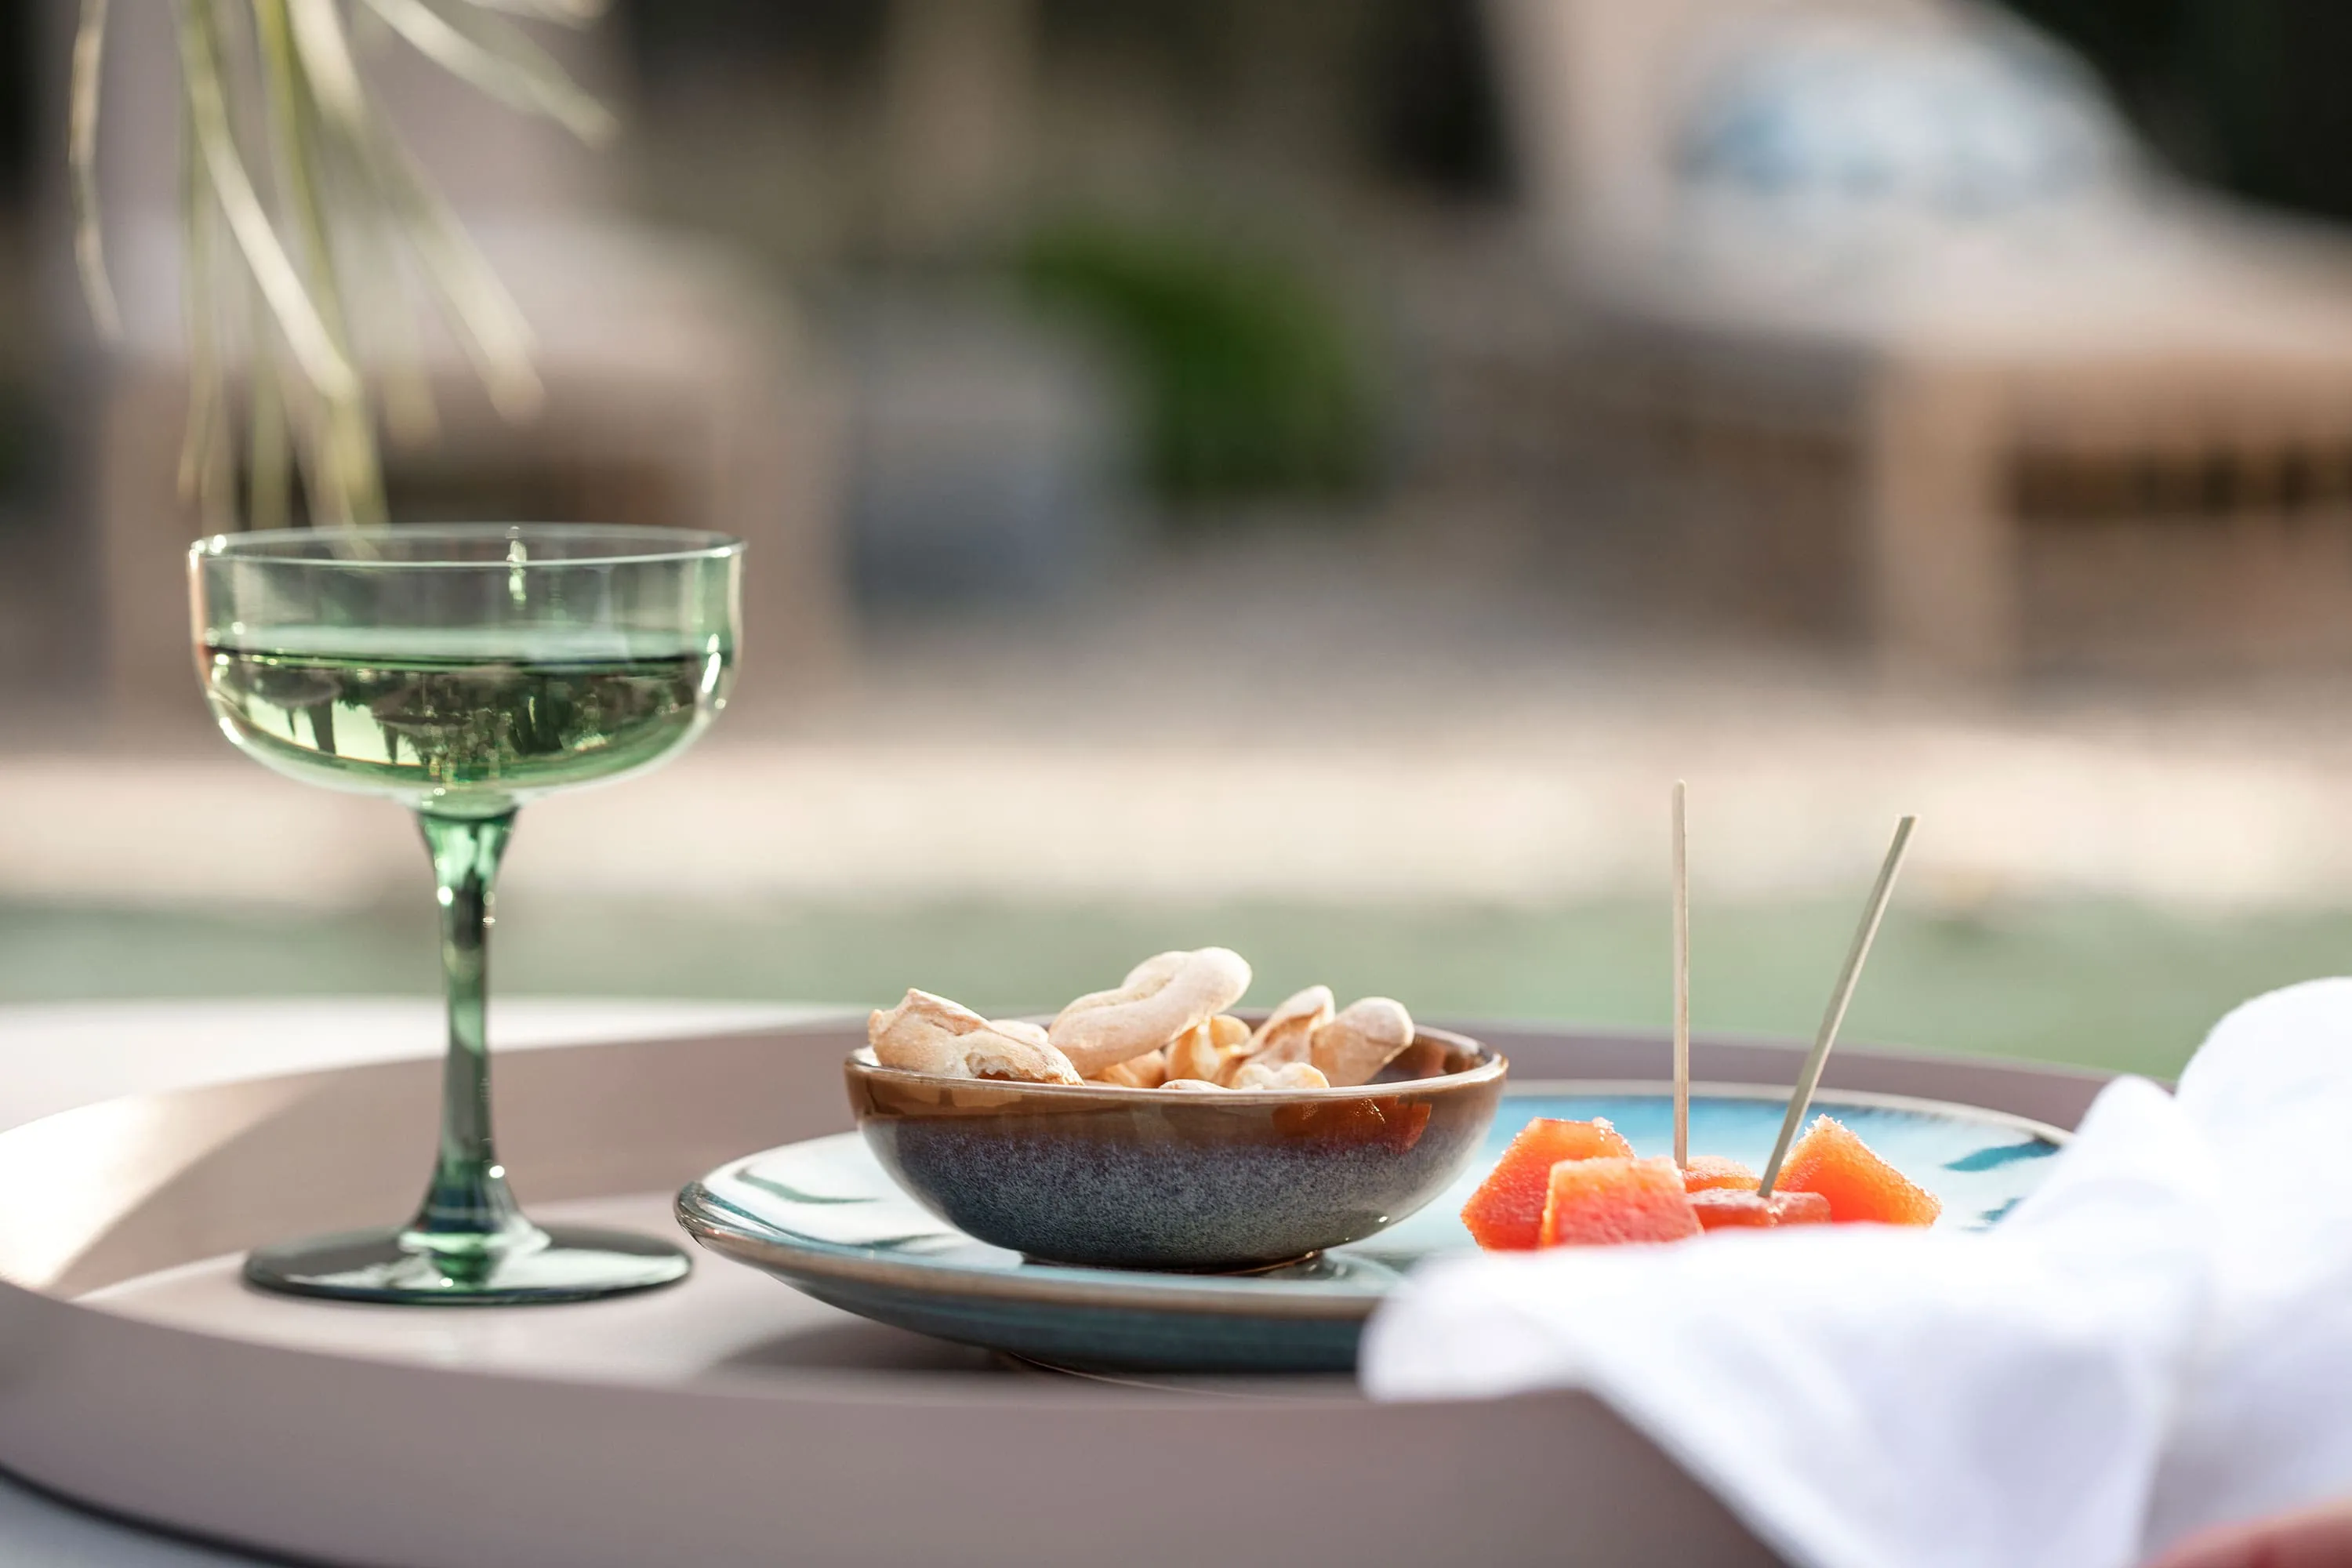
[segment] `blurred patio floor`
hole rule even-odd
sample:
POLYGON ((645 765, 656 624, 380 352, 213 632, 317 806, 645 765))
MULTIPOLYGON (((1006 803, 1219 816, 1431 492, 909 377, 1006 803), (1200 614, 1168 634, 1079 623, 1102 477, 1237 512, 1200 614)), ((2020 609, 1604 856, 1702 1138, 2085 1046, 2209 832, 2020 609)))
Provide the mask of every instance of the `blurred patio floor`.
MULTIPOLYGON (((1334 530, 1213 541, 1154 559, 1088 600, 994 613, 903 610, 874 619, 857 671, 822 700, 783 711, 751 689, 693 752, 655 776, 533 805, 508 872, 515 892, 711 899, 1076 900, 1156 903, 1471 901, 1533 906, 1655 892, 1663 879, 1667 785, 1691 782, 1695 884, 1702 899, 1786 900, 1859 889, 1901 811, 1924 816, 1906 898, 1943 909, 2045 896, 2111 897, 2199 910, 2352 906, 2352 814, 2341 808, 2352 759, 2352 683, 2214 682, 2200 692, 2045 689, 2003 698, 1888 689, 1833 657, 1777 650, 1728 636, 1635 629, 1601 592, 1551 569, 1447 554, 1451 535, 1401 528, 1368 538, 1334 530)), ((183 729, 0 759, 0 897, 351 907, 412 888, 417 855, 404 819, 374 801, 289 784, 235 754, 203 723, 192 679, 183 729)))
MULTIPOLYGON (((1085 602, 994 614, 899 612, 876 620, 856 677, 817 706, 781 714, 751 691, 698 751, 652 778, 533 805, 509 860, 500 984, 523 990, 866 1002, 918 982, 989 1006, 1052 1004, 1161 945, 1223 941, 1256 959, 1267 991, 1312 980, 1398 994, 1427 1012, 1663 1021, 1664 797, 1675 776, 1691 781, 1700 1023, 1808 1032, 1893 817, 1920 812, 1918 850, 1852 1027, 1880 1039, 2168 1069, 2227 1004, 2259 987, 2341 968, 2351 941, 2352 820, 2339 804, 2351 752, 2340 683, 2232 683, 2189 693, 2047 689, 2005 699, 1887 690, 1828 657, 1768 650, 1729 636, 1634 630, 1611 596, 1498 531, 1418 526, 1224 537, 1168 552, 1085 602)), ((0 998, 419 989, 433 983, 421 857, 400 813, 271 776, 192 724, 167 746, 106 740, 0 761, 0 998)))

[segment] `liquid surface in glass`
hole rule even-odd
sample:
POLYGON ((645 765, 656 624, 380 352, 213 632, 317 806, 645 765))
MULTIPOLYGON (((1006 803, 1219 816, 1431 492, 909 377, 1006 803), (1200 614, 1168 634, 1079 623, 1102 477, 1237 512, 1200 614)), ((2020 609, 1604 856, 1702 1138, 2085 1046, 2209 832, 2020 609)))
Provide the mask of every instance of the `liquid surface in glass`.
POLYGON ((448 814, 494 813, 548 791, 611 779, 652 764, 681 746, 723 705, 732 653, 714 637, 693 647, 674 637, 585 627, 388 629, 291 626, 204 644, 199 658, 210 703, 228 738, 267 764, 305 782, 399 797, 410 805, 448 814))

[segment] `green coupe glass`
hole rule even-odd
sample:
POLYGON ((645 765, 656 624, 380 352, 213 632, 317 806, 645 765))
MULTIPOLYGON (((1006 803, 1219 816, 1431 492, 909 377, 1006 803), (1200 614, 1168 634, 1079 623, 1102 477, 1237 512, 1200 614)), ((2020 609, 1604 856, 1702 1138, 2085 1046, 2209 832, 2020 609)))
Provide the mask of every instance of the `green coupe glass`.
POLYGON ((374 530, 290 530, 215 536, 192 546, 190 566, 196 660, 210 706, 227 738, 261 763, 307 784, 390 796, 415 813, 433 865, 440 910, 448 1037, 439 1150, 423 1203, 407 1224, 262 1247, 247 1259, 246 1277, 258 1286, 309 1295, 375 1301, 496 1304, 583 1300, 663 1285, 685 1277, 688 1258, 666 1241, 576 1226, 537 1226, 520 1211, 493 1149, 485 1021, 486 948, 495 875, 521 804, 541 795, 638 773, 681 751, 724 705, 735 660, 742 543, 722 536, 670 530, 579 525, 413 525, 374 530))

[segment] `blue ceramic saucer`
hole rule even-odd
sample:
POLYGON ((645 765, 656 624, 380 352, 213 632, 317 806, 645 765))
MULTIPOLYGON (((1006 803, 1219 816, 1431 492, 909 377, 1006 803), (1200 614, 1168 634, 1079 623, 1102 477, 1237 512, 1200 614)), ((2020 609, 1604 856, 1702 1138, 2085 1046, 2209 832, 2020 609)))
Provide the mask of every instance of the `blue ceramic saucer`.
MULTIPOLYGON (((885 1323, 1073 1367, 1198 1371, 1318 1372, 1352 1369, 1363 1321, 1406 1269, 1428 1256, 1471 1247, 1456 1214, 1511 1137, 1531 1118, 1610 1118, 1643 1155, 1670 1150, 1670 1102, 1662 1085, 1538 1082, 1510 1085, 1481 1153, 1451 1188, 1390 1230, 1299 1264, 1253 1275, 1203 1275, 1040 1265, 972 1239, 926 1212, 894 1184, 856 1132, 814 1139, 740 1159, 686 1187, 677 1204, 682 1225, 706 1246, 771 1273, 829 1304, 885 1323)), ((1815 1101, 1945 1203, 1944 1226, 1983 1227, 2036 1186, 2067 1134, 2021 1117, 1937 1101, 1825 1092, 1815 1101)), ((1692 1149, 1762 1165, 1785 1110, 1785 1089, 1698 1085, 1693 1095, 1692 1149)))

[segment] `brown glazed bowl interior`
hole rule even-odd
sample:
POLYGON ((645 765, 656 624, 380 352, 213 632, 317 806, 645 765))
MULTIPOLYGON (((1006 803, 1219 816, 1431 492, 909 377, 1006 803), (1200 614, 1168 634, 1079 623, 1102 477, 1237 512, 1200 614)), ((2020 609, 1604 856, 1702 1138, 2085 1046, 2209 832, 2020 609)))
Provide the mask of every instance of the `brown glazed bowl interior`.
POLYGON ((1236 1271, 1273 1267, 1379 1233, 1442 1193, 1479 1147, 1498 1104, 1508 1064, 1497 1051, 1466 1037, 1424 1027, 1402 1058, 1370 1084, 1352 1089, 1184 1093, 1095 1085, 1066 1086, 949 1078, 879 1067, 868 1048, 854 1052, 845 1066, 850 1102, 866 1142, 892 1177, 929 1211, 976 1238, 1051 1263, 1194 1271, 1236 1271))

